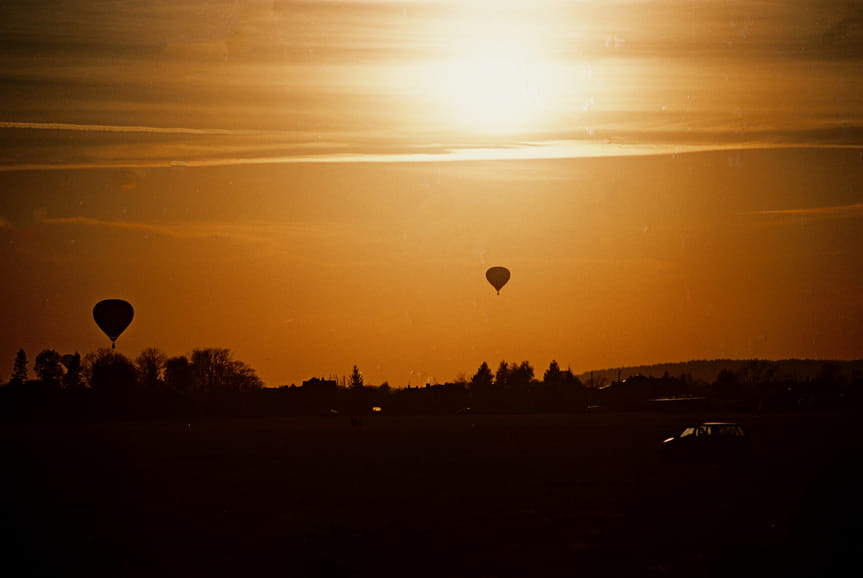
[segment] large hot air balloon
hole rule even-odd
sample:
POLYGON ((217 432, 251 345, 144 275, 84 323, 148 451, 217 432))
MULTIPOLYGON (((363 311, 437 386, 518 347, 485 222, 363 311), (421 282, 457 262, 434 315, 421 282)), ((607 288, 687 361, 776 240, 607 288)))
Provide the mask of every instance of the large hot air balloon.
POLYGON ((128 327, 132 320, 134 312, 132 306, 126 301, 118 299, 108 299, 100 301, 96 304, 93 310, 93 316, 96 323, 99 327, 110 339, 112 343, 112 349, 115 348, 115 341, 124 330, 128 327))
POLYGON ((491 267, 486 272, 486 277, 489 283, 496 289, 498 294, 499 294, 501 288, 507 283, 510 278, 510 271, 504 267, 491 267))

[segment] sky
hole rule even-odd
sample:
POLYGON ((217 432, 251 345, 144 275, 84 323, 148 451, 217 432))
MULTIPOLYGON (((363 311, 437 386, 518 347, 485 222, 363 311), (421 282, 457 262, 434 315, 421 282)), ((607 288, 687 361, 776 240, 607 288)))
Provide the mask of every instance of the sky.
POLYGON ((174 357, 202 347, 225 347, 254 368, 268 386, 298 384, 314 376, 347 375, 356 364, 368 383, 403 387, 470 377, 482 363, 530 361, 540 377, 552 359, 577 372, 619 366, 715 358, 863 358, 863 10, 853 2, 828 0, 395 1, 12 1, 0 5, 0 378, 9 379, 16 351, 23 347, 32 361, 41 349, 85 353, 110 344, 92 320, 92 307, 104 297, 132 302, 136 317, 116 345, 132 359, 148 346, 174 357), (490 266, 507 266, 513 275, 499 296, 484 278, 490 266))

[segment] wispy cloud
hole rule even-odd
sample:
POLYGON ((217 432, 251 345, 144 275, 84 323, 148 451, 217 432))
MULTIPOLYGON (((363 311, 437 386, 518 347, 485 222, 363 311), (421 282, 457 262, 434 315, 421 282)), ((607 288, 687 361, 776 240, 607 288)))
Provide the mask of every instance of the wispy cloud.
POLYGON ((524 160, 543 160, 589 158, 647 156, 730 150, 781 149, 802 148, 860 148, 854 145, 773 144, 756 142, 707 144, 623 144, 593 141, 550 141, 523 143, 507 147, 435 148, 433 152, 412 152, 408 146, 405 152, 368 153, 356 152, 269 156, 193 158, 188 160, 155 159, 54 163, 27 163, 0 165, 1 172, 68 170, 173 168, 201 168, 206 167, 304 164, 386 164, 409 163, 441 163, 477 161, 524 160))
MULTIPOLYGON (((67 217, 37 217, 37 222, 42 225, 90 227, 145 234, 176 239, 199 240, 224 240, 258 244, 267 244, 282 246, 287 237, 294 241, 307 240, 317 242, 346 234, 355 236, 357 226, 342 225, 336 234, 331 226, 310 223, 258 221, 230 223, 216 222, 187 222, 167 224, 135 222, 79 216, 67 217)), ((15 227, 6 221, 7 228, 15 227)))
POLYGON ((216 3, 199 0, 145 3, 133 7, 80 7, 71 13, 35 8, 52 3, 39 0, 28 10, 0 7, 0 16, 11 23, 0 37, 1 78, 11 89, 0 95, 0 171, 310 163, 434 162, 484 159, 567 158, 764 147, 773 143, 809 146, 859 145, 863 123, 859 105, 851 96, 861 89, 855 62, 833 58, 834 49, 860 56, 860 11, 841 14, 812 0, 788 2, 707 2, 683 8, 671 0, 588 2, 546 0, 528 5, 520 2, 419 2, 405 1, 216 3), (450 77, 472 50, 481 66, 485 43, 494 46, 511 39, 515 53, 535 54, 525 67, 532 73, 513 85, 534 87, 544 103, 533 130, 508 132, 512 148, 486 149, 452 112, 453 93, 471 91, 450 77), (426 142, 445 143, 432 151, 426 142), (582 134, 603 136, 578 141, 582 134))
POLYGON ((127 133, 137 133, 174 135, 258 135, 271 133, 273 131, 247 130, 240 130, 213 128, 160 127, 152 126, 136 126, 47 122, 32 122, 0 121, 0 128, 15 129, 46 130, 84 132, 127 133))
POLYGON ((823 207, 816 207, 789 209, 780 209, 753 211, 743 213, 743 215, 754 216, 780 216, 810 218, 836 218, 859 217, 863 216, 863 203, 856 203, 847 205, 823 207))
POLYGON ((179 224, 175 226, 100 219, 76 216, 68 217, 42 218, 39 222, 44 224, 55 225, 70 225, 107 228, 125 231, 130 231, 181 239, 224 239, 238 241, 260 243, 267 242, 272 238, 273 226, 261 225, 244 225, 211 223, 201 224, 179 224))

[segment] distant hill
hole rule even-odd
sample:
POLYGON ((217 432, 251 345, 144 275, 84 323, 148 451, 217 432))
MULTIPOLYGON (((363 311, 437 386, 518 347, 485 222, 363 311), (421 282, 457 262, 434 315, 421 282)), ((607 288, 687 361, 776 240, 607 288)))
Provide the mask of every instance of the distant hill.
POLYGON ((790 359, 774 361, 759 359, 736 360, 732 359, 717 359, 713 360, 697 360, 682 362, 603 369, 585 372, 577 376, 585 385, 601 386, 616 381, 619 375, 622 380, 639 374, 647 377, 662 377, 667 373, 670 377, 690 376, 693 380, 713 383, 722 371, 726 370, 736 374, 756 368, 774 368, 774 377, 781 379, 789 379, 795 381, 803 381, 816 378, 828 372, 835 372, 847 379, 860 378, 863 374, 863 359, 847 361, 841 360, 790 359))

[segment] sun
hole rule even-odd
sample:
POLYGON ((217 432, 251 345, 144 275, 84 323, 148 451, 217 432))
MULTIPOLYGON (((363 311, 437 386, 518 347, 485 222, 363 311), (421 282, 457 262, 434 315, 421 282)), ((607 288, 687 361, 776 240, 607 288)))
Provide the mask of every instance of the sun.
POLYGON ((554 79, 549 61, 544 56, 540 39, 529 27, 511 23, 474 23, 469 31, 454 36, 447 59, 440 65, 436 93, 450 122, 463 129, 478 132, 504 133, 519 132, 538 128, 549 108, 549 100, 554 90, 554 79))

